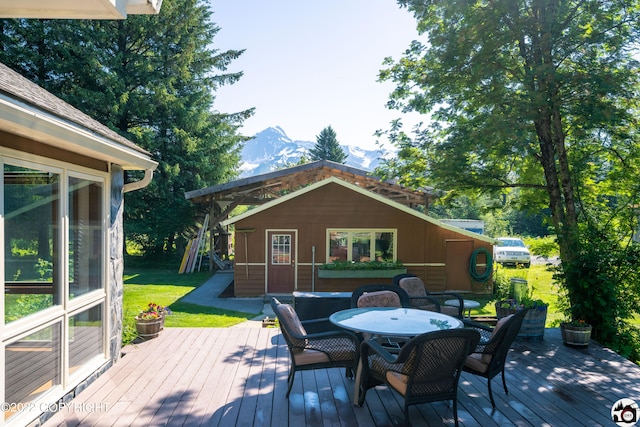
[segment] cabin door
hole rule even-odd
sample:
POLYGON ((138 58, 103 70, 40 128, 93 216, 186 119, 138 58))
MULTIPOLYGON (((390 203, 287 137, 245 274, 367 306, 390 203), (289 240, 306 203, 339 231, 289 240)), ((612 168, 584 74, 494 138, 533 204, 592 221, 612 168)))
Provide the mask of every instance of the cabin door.
POLYGON ((268 256, 267 263, 268 267, 267 276, 267 293, 291 293, 295 291, 296 269, 296 250, 297 230, 280 230, 276 231, 268 231, 268 256))
POLYGON ((469 255, 474 249, 474 242, 471 240, 446 240, 446 252, 445 257, 446 269, 446 290, 467 291, 472 291, 472 285, 471 278, 469 274, 469 255))

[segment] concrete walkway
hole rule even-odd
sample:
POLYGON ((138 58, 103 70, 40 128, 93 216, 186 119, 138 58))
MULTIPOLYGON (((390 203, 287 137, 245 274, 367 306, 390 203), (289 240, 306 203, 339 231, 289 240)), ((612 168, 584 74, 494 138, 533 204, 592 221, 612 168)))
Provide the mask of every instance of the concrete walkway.
POLYGON ((219 270, 208 280, 202 285, 183 297, 181 301, 193 304, 221 309, 254 314, 254 318, 236 326, 257 326, 261 327, 261 320, 266 317, 275 317, 270 304, 265 302, 263 297, 253 298, 220 298, 219 296, 232 282, 234 278, 234 274, 233 270, 219 270))

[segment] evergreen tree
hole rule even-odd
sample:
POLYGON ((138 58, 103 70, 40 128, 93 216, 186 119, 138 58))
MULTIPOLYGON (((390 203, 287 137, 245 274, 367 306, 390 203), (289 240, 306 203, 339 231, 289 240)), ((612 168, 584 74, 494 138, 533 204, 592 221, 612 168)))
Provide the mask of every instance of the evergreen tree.
POLYGON ((335 132, 330 125, 329 127, 324 128, 316 138, 316 143, 313 149, 311 149, 309 153, 312 161, 323 160, 329 160, 338 163, 346 163, 347 155, 340 146, 335 132))
POLYGON ((640 0, 555 0, 501 0, 486 2, 415 0, 399 0, 417 19, 417 27, 429 42, 414 41, 398 61, 387 59, 379 77, 397 84, 389 99, 389 107, 428 115, 431 127, 418 129, 413 140, 395 122, 388 134, 398 147, 398 157, 387 164, 390 176, 399 176, 403 184, 431 185, 448 189, 509 193, 518 188, 519 204, 541 209, 546 206, 558 241, 563 273, 561 284, 567 292, 571 317, 591 322, 595 338, 610 343, 624 336, 614 337, 615 329, 630 317, 629 301, 637 308, 640 297, 640 277, 628 272, 637 270, 638 247, 631 240, 637 224, 637 213, 631 207, 639 205, 640 142, 638 135, 640 79, 637 49, 640 32, 640 0))
POLYGON ((184 199, 184 192, 222 182, 235 176, 242 142, 247 139, 237 133, 243 121, 252 114, 252 110, 231 114, 222 114, 214 111, 214 91, 222 85, 235 83, 243 73, 225 73, 229 64, 243 52, 234 50, 221 52, 213 48, 215 35, 219 29, 211 21, 211 11, 204 0, 177 0, 164 3, 159 16, 130 16, 127 20, 109 21, 13 20, 0 21, 0 60, 61 98, 150 151, 159 165, 149 186, 142 190, 126 194, 125 213, 125 230, 128 238, 141 244, 146 254, 168 253, 174 250, 177 239, 191 237, 197 206, 184 199))

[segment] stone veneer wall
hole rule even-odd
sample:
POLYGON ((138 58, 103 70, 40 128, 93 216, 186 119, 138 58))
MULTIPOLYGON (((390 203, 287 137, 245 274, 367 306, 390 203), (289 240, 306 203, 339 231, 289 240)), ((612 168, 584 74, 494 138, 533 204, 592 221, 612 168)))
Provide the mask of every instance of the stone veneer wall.
POLYGON ((107 288, 109 305, 108 309, 109 315, 108 319, 109 325, 109 354, 113 362, 117 361, 120 357, 122 345, 123 317, 123 282, 124 260, 123 256, 124 244, 123 218, 124 202, 123 188, 124 184, 124 171, 120 166, 112 165, 111 174, 110 217, 111 222, 109 228, 109 250, 108 279, 107 288))

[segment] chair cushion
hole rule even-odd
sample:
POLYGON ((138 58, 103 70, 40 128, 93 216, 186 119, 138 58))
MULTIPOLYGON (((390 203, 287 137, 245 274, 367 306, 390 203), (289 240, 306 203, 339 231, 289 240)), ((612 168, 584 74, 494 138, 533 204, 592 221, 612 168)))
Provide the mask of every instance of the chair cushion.
POLYGON ((476 371, 481 373, 485 373, 489 367, 489 363, 491 359, 491 355, 483 355, 480 353, 473 353, 466 358, 465 365, 466 366, 476 371), (483 361, 484 356, 489 356, 489 361, 487 362, 483 361))
POLYGON ((326 353, 321 351, 308 349, 304 349, 304 350, 300 352, 296 352, 294 355, 295 363, 298 366, 330 362, 330 360, 326 353))
POLYGON ((358 298, 357 303, 358 308, 367 307, 395 307, 399 308, 402 307, 401 304, 400 298, 397 293, 390 291, 377 291, 363 294, 358 298))
MULTIPOLYGON (((491 334, 490 341, 494 337, 499 330, 513 317, 513 314, 502 318, 498 321, 491 334)), ((492 354, 481 354, 480 358, 482 363, 487 365, 491 362, 492 358, 492 354)), ((480 356, 480 353, 473 353, 479 356, 480 356)), ((484 372, 483 370, 479 372, 484 372)))
MULTIPOLYGON (((278 318, 284 325, 285 331, 301 336, 306 336, 307 333, 297 314, 291 305, 287 304, 281 304, 277 306, 278 312, 278 318)), ((292 350, 294 352, 302 352, 304 348, 307 344, 307 340, 296 338, 290 335, 290 338, 294 346, 292 350)))
POLYGON ((421 279, 417 277, 406 277, 399 280, 399 285, 402 289, 406 291, 409 297, 422 297, 427 296, 426 289, 421 279))
POLYGON ((407 390, 407 385, 409 377, 406 375, 393 371, 386 371, 386 379, 389 385, 405 397, 407 390))

